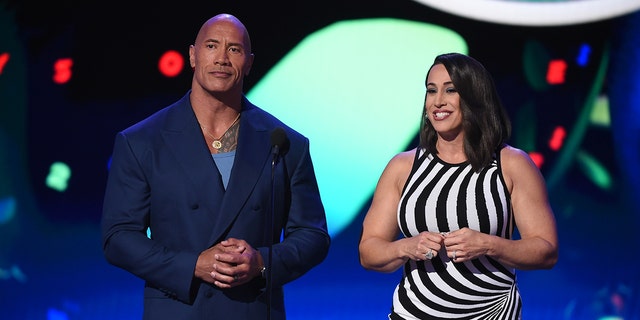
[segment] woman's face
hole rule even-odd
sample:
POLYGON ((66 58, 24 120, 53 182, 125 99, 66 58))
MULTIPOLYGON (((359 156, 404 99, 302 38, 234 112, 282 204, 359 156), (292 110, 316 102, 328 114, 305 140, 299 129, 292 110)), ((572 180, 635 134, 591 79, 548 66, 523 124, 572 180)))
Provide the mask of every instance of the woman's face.
POLYGON ((439 135, 448 138, 453 138, 460 134, 462 130, 462 112, 460 108, 460 97, 445 67, 441 64, 437 64, 432 67, 428 75, 426 84, 427 90, 425 102, 425 110, 429 121, 439 135))

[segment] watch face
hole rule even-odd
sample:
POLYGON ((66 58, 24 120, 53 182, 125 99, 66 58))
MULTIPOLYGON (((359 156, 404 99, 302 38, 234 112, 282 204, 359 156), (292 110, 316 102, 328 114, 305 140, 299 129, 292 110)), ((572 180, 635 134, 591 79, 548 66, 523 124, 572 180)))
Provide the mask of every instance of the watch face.
POLYGON ((500 24, 531 26, 554 26, 578 24, 605 20, 626 14, 640 9, 640 1, 620 0, 489 0, 451 0, 447 1, 435 0, 413 0, 419 3, 453 14, 473 19, 500 24))

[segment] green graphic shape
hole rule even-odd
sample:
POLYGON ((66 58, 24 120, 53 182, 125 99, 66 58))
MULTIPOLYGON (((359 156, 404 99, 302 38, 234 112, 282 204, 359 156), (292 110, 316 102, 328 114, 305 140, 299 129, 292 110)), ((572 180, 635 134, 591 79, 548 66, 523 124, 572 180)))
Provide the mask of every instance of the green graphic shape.
POLYGON ((371 198, 380 174, 393 155, 407 149, 418 133, 425 92, 425 79, 428 68, 437 54, 448 52, 468 53, 467 43, 459 34, 443 27, 426 23, 390 18, 376 18, 336 22, 306 37, 274 66, 247 94, 248 98, 310 138, 310 146, 321 195, 326 210, 330 235, 336 235, 351 223, 371 198))

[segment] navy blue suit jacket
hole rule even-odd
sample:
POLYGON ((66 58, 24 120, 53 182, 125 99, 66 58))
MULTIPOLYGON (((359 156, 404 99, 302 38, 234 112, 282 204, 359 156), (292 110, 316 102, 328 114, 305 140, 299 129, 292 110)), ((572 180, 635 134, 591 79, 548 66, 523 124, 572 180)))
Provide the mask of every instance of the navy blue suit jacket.
POLYGON ((244 96, 236 154, 228 185, 225 190, 218 170, 209 151, 190 103, 188 92, 183 98, 116 135, 104 199, 102 223, 103 251, 108 262, 132 273, 145 281, 144 298, 144 319, 266 319, 265 280, 257 278, 242 286, 223 290, 194 277, 195 265, 200 252, 229 237, 244 239, 261 253, 267 264, 269 235, 273 235, 272 268, 272 319, 285 319, 282 285, 299 277, 321 262, 327 255, 330 243, 325 216, 309 151, 309 140, 268 113, 252 104, 244 96), (268 232, 267 224, 272 204, 272 171, 271 134, 276 127, 284 128, 289 143, 274 171, 274 231, 268 232), (146 234, 150 227, 150 239, 146 234))

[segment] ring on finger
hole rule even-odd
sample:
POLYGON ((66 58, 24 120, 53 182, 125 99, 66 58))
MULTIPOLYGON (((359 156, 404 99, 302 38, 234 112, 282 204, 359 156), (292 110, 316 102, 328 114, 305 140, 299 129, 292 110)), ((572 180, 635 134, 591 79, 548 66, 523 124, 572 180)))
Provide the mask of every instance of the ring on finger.
POLYGON ((426 260, 430 260, 432 259, 434 255, 433 254, 433 250, 430 248, 428 252, 425 254, 425 258, 426 260))
POLYGON ((234 275, 233 278, 234 282, 238 280, 238 275, 234 275))
POLYGON ((457 260, 456 259, 456 254, 457 250, 454 250, 452 258, 453 261, 457 260))

